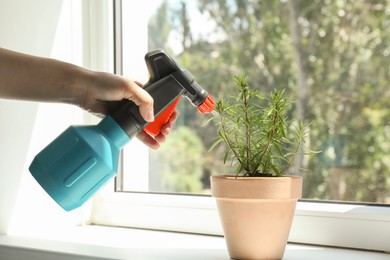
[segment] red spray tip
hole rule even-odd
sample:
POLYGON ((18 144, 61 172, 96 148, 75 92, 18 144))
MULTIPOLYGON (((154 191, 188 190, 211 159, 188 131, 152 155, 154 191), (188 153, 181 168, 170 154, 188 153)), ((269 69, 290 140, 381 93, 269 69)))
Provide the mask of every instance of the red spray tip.
POLYGON ((203 103, 198 106, 198 110, 202 113, 210 113, 214 110, 214 106, 215 102, 213 98, 209 95, 208 95, 204 101, 203 102, 203 103))

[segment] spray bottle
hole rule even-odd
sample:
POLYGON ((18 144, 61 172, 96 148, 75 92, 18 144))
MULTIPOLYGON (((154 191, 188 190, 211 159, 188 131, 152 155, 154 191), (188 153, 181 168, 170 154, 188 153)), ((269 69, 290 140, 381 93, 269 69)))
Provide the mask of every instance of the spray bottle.
POLYGON ((71 126, 53 141, 35 157, 29 168, 32 175, 48 194, 64 209, 69 211, 81 206, 111 179, 116 175, 120 152, 123 147, 139 133, 144 130, 154 136, 158 134, 161 128, 167 121, 175 109, 181 97, 186 97, 202 113, 211 113, 214 108, 214 100, 194 79, 191 73, 179 67, 174 60, 161 50, 156 50, 146 54, 145 60, 150 76, 149 80, 143 87, 154 98, 154 107, 155 121, 151 123, 146 122, 140 114, 138 106, 129 100, 123 100, 114 111, 103 119, 96 126, 71 126))

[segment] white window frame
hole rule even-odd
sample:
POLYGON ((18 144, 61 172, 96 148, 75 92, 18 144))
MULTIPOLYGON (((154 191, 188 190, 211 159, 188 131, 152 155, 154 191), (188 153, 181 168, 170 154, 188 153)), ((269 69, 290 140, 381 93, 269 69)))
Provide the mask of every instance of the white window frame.
MULTIPOLYGON (((109 190, 95 198, 91 222, 94 224, 152 229, 214 235, 223 235, 214 198, 207 196, 177 195, 159 194, 114 192, 112 185, 109 190)), ((297 207, 289 238, 290 242, 352 248, 390 252, 390 207, 370 205, 329 203, 310 201, 299 201, 297 207)))
MULTIPOLYGON (((208 196, 176 195, 145 193, 114 192, 115 184, 113 182, 95 197, 91 218, 91 223, 98 225, 120 226, 161 230, 165 230, 215 235, 223 235, 214 199, 208 196)), ((295 216, 289 238, 290 242, 374 250, 390 252, 390 206, 356 204, 328 203, 309 201, 298 201, 295 216)), ((90 23, 93 31, 93 26, 100 26, 102 19, 101 15, 108 17, 115 17, 116 21, 122 21, 116 12, 115 16, 107 16, 107 12, 111 12, 109 7, 105 12, 101 12, 92 18, 98 20, 90 23)), ((106 8, 100 1, 89 1, 90 6, 101 5, 99 10, 106 8)), ((98 53, 103 53, 108 50, 99 49, 107 46, 96 46, 98 53)), ((117 60, 120 64, 118 53, 121 49, 116 40, 117 60)), ((118 12, 122 1, 116 0, 115 5, 118 12)), ((91 44, 99 42, 96 38, 91 44)))

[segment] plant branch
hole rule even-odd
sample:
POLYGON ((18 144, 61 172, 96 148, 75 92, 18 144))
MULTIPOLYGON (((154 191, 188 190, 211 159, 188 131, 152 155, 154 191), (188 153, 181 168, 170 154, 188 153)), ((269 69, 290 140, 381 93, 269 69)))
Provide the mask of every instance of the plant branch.
POLYGON ((277 176, 281 176, 286 169, 292 164, 296 157, 300 152, 300 148, 306 134, 304 130, 305 126, 298 119, 298 125, 294 125, 291 120, 287 120, 287 114, 290 104, 284 96, 284 90, 274 90, 266 96, 262 96, 258 91, 251 90, 245 76, 236 76, 234 79, 238 96, 232 97, 233 102, 229 103, 222 100, 217 101, 216 110, 221 116, 215 117, 218 126, 219 140, 214 143, 213 148, 223 141, 227 147, 224 157, 224 164, 229 156, 231 156, 232 163, 236 168, 236 173, 245 176, 257 176, 262 175, 277 176))
MULTIPOLYGON (((233 153, 235 157, 241 165, 245 165, 244 164, 241 160, 239 155, 233 146, 231 141, 229 139, 229 135, 226 129, 224 122, 223 121, 224 119, 221 115, 220 120, 220 128, 222 132, 223 138, 225 142, 228 147, 233 153)), ((222 114, 222 111, 220 107, 218 112, 221 114, 222 114)), ((217 103, 217 107, 221 105, 220 104, 218 105, 217 103)), ((247 170, 245 166, 244 168, 246 170, 247 170)))

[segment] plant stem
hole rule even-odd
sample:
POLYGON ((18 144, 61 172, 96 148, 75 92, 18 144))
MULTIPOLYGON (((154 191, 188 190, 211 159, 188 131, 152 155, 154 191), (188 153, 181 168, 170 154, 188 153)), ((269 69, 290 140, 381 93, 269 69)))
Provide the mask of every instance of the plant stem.
MULTIPOLYGON (((257 165, 256 166, 257 168, 260 167, 260 163, 263 162, 263 159, 266 154, 267 153, 268 153, 272 145, 274 139, 275 139, 277 128, 278 122, 279 124, 279 113, 277 103, 274 110, 272 129, 271 131, 271 135, 268 140, 266 147, 263 151, 262 155, 261 155, 257 165)), ((268 162, 265 163, 267 163, 265 167, 263 167, 262 172, 268 172, 268 162)), ((279 175, 278 171, 274 173, 277 175, 279 175)))
MULTIPOLYGON (((250 170, 251 152, 251 141, 250 122, 248 112, 249 107, 249 103, 248 96, 249 96, 248 91, 249 91, 247 87, 246 86, 246 82, 242 82, 243 86, 242 85, 243 91, 243 100, 244 110, 245 126, 245 130, 246 150, 246 168, 250 170)), ((250 175, 251 174, 247 169, 245 174, 249 174, 250 175)), ((255 170, 257 169, 252 169, 255 170)))
MULTIPOLYGON (((229 139, 228 134, 225 127, 224 123, 222 122, 223 118, 222 117, 220 118, 221 124, 220 122, 222 133, 225 137, 225 142, 230 150, 232 151, 234 155, 237 159, 239 163, 239 164, 244 165, 240 158, 238 153, 236 151, 232 145, 230 140, 229 139)), ((245 170, 248 171, 248 168, 244 167, 245 170)))

